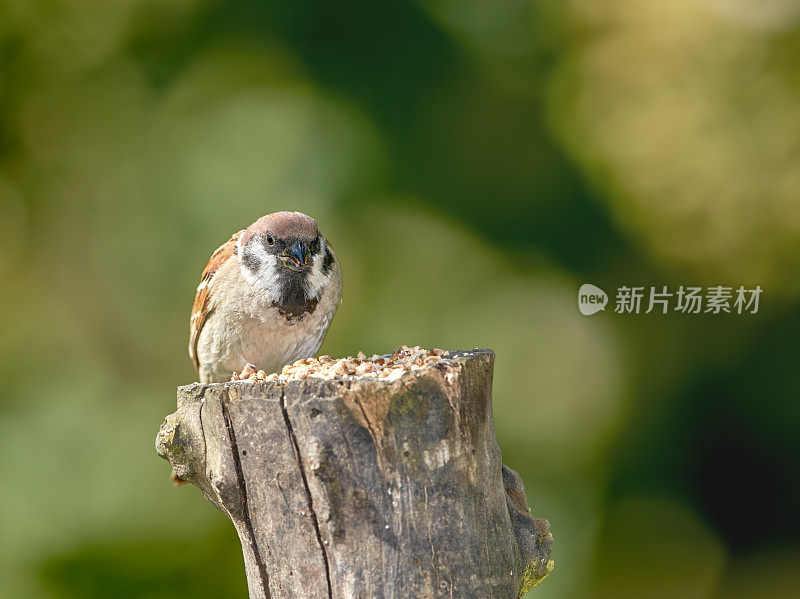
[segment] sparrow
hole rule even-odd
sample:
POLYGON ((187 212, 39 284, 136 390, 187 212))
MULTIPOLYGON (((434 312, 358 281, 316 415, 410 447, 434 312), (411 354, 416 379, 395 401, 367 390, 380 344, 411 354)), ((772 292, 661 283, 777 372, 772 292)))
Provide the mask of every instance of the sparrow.
POLYGON ((251 374, 258 370, 271 373, 296 360, 313 356, 318 350, 341 300, 342 273, 335 253, 311 217, 299 212, 278 212, 263 216, 246 228, 236 233, 213 253, 204 270, 195 296, 190 322, 189 353, 202 383, 229 381, 233 373, 241 371, 251 374))

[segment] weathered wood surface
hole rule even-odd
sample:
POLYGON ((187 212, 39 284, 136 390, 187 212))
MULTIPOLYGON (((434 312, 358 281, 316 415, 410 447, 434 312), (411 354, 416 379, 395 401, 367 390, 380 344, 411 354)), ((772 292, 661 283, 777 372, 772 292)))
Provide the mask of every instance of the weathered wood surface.
POLYGON ((241 382, 186 386, 178 389, 178 411, 167 417, 156 440, 158 453, 169 460, 178 476, 198 486, 206 498, 231 518, 241 538, 251 599, 318 598, 517 598, 544 578, 552 568, 548 522, 531 516, 519 476, 503 465, 493 428, 491 393, 494 354, 489 349, 450 353, 452 358, 405 374, 395 381, 349 377, 332 380, 312 379, 281 384, 241 382))

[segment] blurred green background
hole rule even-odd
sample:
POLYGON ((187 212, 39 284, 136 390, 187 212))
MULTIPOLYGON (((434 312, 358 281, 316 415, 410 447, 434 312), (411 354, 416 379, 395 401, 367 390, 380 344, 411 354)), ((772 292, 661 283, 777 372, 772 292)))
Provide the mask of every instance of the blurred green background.
POLYGON ((190 307, 202 268, 213 249, 265 212, 294 208, 314 215, 340 256, 345 278, 344 301, 321 351, 336 355, 390 351, 401 343, 452 348, 491 347, 497 352, 494 413, 504 462, 521 473, 535 513, 553 522, 555 572, 530 595, 541 599, 800 598, 800 368, 800 4, 794 0, 434 0, 369 2, 309 0, 0 0, 0 576, 4 596, 26 598, 222 598, 247 596, 239 543, 231 525, 191 488, 174 489, 152 445, 159 423, 175 406, 175 386, 195 380, 186 349, 190 307), (620 285, 762 285, 761 309, 754 315, 580 315, 576 289, 586 281, 613 293, 620 285))

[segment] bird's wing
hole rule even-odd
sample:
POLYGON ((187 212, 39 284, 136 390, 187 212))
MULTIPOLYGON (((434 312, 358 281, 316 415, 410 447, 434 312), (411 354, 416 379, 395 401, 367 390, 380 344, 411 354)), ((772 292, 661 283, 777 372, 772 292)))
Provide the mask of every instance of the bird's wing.
POLYGON ((202 274, 201 281, 197 289, 192 310, 190 322, 190 332, 189 353, 195 367, 199 371, 199 360, 197 354, 197 346, 199 337, 203 327, 212 309, 210 305, 209 294, 210 286, 216 273, 224 263, 235 255, 237 242, 244 230, 233 234, 229 240, 218 248, 211 256, 202 274))

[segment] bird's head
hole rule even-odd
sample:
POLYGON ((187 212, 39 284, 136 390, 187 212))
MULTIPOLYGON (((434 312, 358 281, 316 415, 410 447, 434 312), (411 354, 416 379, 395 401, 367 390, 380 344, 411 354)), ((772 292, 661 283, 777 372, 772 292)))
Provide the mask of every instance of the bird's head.
POLYGON ((237 251, 244 277, 251 284, 261 286, 277 305, 284 307, 295 303, 317 300, 329 281, 334 258, 333 254, 325 239, 320 233, 314 218, 299 212, 278 212, 261 217, 246 229, 239 241, 237 251))

